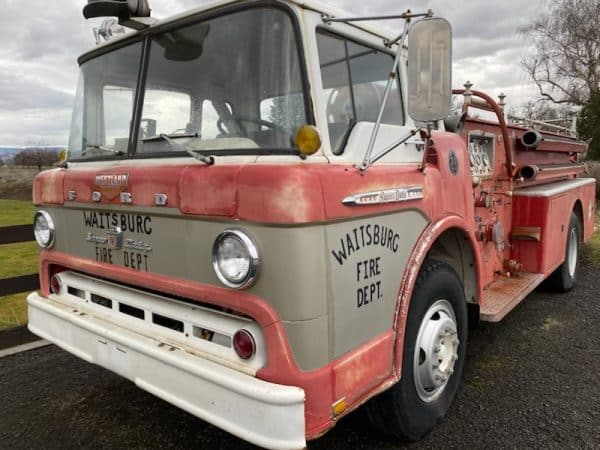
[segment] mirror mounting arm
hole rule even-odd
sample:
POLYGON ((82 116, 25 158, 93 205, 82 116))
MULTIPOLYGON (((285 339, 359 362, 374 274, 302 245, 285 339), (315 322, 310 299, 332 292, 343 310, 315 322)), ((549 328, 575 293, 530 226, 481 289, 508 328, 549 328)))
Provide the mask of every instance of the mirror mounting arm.
POLYGON ((337 18, 324 13, 322 16, 323 23, 329 24, 337 22, 349 23, 350 22, 369 21, 386 20, 399 19, 403 19, 409 21, 413 18, 422 17, 432 17, 434 12, 430 9, 423 13, 411 13, 410 9, 403 13, 394 15, 374 16, 348 17, 337 18))
POLYGON ((404 29, 398 41, 399 43, 399 47, 395 57, 392 69, 389 76, 380 106, 377 117, 370 139, 365 156, 360 166, 361 173, 364 173, 367 169, 374 161, 371 161, 372 152, 379 132, 385 108, 396 77, 401 57, 403 43, 408 33, 410 22, 408 19, 405 23, 404 29))
POLYGON ((390 145, 375 156, 370 160, 368 166, 363 166, 364 163, 359 166, 357 166, 362 175, 364 174, 369 167, 373 164, 378 161, 399 146, 405 143, 412 137, 418 133, 419 129, 413 129, 408 132, 408 134, 404 136, 390 145))

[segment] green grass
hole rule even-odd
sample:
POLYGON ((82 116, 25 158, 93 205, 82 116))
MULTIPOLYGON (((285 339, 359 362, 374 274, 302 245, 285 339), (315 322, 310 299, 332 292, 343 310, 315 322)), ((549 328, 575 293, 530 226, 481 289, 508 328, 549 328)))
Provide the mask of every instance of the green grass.
MULTIPOLYGON (((39 248, 36 242, 25 242, 27 243, 10 244, 0 246, 0 278, 8 278, 35 273, 38 271, 39 248)), ((25 299, 28 292, 15 295, 0 297, 0 330, 22 325, 27 323, 27 307, 25 299)))
POLYGON ((0 246, 0 278, 8 278, 35 273, 38 271, 39 248, 36 242, 25 242, 27 243, 10 244, 0 246))
MULTIPOLYGON (((595 263, 600 264, 600 230, 594 234, 592 238, 586 246, 585 254, 595 263)), ((596 222, 600 228, 600 214, 599 213, 596 222)))
MULTIPOLYGON (((0 278, 8 278, 36 273, 38 269, 39 248, 36 242, 28 242, 15 244, 0 245, 0 278)), ((9 296, 0 297, 0 330, 27 324, 27 312, 26 297, 28 293, 22 293, 9 296)), ((3 198, 0 202, 0 227, 4 226, 26 224, 32 223, 34 208, 30 201, 3 200, 3 198)))
POLYGON ((32 203, 27 201, 9 200, 0 199, 0 227, 11 225, 32 224, 34 212, 34 207, 32 203))
POLYGON ((28 320, 27 313, 26 297, 29 293, 22 293, 9 296, 0 297, 0 330, 14 327, 26 324, 28 320))

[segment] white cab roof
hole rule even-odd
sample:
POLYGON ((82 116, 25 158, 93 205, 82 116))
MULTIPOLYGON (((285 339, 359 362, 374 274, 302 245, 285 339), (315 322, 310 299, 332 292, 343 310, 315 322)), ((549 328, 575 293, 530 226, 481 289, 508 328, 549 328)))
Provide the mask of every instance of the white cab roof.
MULTIPOLYGON (((319 14, 337 17, 354 17, 359 15, 339 8, 333 7, 317 0, 279 0, 281 3, 295 5, 304 9, 313 11, 319 14)), ((188 17, 195 14, 220 8, 224 6, 247 3, 252 4, 246 0, 217 0, 195 8, 193 8, 182 12, 175 15, 160 19, 150 27, 152 28, 188 17)), ((397 29, 397 33, 387 31, 385 28, 372 26, 365 22, 361 22, 350 24, 353 26, 385 39, 394 39, 401 30, 402 25, 398 24, 397 29)), ((105 46, 109 46, 114 43, 131 36, 131 32, 113 39, 94 48, 90 52, 94 51, 105 46)), ((396 11, 389 11, 389 14, 397 14, 403 12, 400 9, 396 11)))

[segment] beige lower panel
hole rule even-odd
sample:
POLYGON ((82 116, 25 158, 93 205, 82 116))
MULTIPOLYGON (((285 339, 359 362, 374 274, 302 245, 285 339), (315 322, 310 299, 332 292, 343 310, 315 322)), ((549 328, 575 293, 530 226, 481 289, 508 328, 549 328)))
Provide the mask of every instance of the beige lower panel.
POLYGON ((392 327, 396 304, 402 276, 408 259, 417 239, 428 223, 428 219, 418 210, 406 210, 398 213, 373 217, 355 221, 332 224, 326 227, 327 252, 330 281, 330 320, 332 344, 332 358, 337 358, 384 332, 392 327))
POLYGON ((329 362, 328 341, 328 317, 324 316, 315 319, 299 322, 283 322, 284 326, 293 355, 297 364, 301 370, 306 371, 314 370, 324 366, 329 362))

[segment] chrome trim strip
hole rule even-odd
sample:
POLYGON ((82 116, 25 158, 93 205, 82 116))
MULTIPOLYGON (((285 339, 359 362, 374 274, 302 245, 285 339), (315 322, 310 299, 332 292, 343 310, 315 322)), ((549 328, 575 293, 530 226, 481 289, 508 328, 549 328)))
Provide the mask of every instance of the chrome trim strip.
POLYGON ((369 192, 351 195, 342 200, 342 204, 350 206, 358 206, 391 203, 408 201, 420 199, 424 197, 422 186, 412 186, 410 187, 402 187, 369 192))
POLYGON ((597 183, 594 178, 581 178, 577 179, 567 180, 519 189, 514 191, 513 195, 517 197, 551 197, 568 191, 577 188, 597 183))

